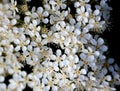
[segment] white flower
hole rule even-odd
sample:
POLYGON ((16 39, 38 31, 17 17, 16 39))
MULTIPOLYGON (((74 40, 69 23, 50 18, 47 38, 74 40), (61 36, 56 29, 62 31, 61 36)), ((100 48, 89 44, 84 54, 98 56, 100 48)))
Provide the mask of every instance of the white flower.
POLYGON ((47 24, 49 21, 47 18, 44 18, 43 21, 43 23, 47 24))
POLYGON ((75 6, 76 8, 80 6, 80 3, 79 2, 75 2, 74 4, 74 8, 75 6))
POLYGON ((55 63, 52 63, 52 66, 55 71, 59 71, 58 63, 57 62, 53 62, 55 63))
POLYGON ((81 7, 76 9, 77 14, 76 19, 79 23, 80 21, 80 25, 82 22, 85 26, 86 22, 87 24, 88 22, 89 13, 85 11, 85 7, 81 6, 81 7))
POLYGON ((23 52, 27 50, 26 46, 23 46, 22 49, 23 52))
POLYGON ((17 20, 16 19, 12 19, 11 22, 12 26, 13 25, 17 24, 17 20))
POLYGON ((111 81, 112 79, 113 78, 109 75, 108 75, 105 77, 107 81, 111 81))
POLYGON ((94 49, 93 50, 99 50, 100 53, 106 52, 108 49, 109 48, 105 45, 104 44, 104 40, 102 38, 98 38, 95 40, 96 39, 91 39, 90 42, 94 45, 96 46, 92 48, 94 49), (98 49, 96 49, 96 48, 97 48, 98 49))
POLYGON ((62 11, 64 9, 66 9, 67 5, 65 3, 66 0, 58 0, 56 1, 52 0, 49 2, 52 7, 52 10, 59 10, 61 7, 62 11))
POLYGON ((96 9, 101 10, 101 12, 100 12, 104 19, 107 20, 110 18, 110 12, 112 9, 113 8, 109 7, 105 0, 101 0, 100 3, 100 5, 95 5, 96 9))
POLYGON ((81 34, 81 30, 79 29, 75 29, 74 31, 75 35, 80 35, 81 34))
POLYGON ((90 31, 86 28, 84 28, 80 34, 80 36, 78 36, 78 40, 84 44, 87 44, 88 42, 91 38, 92 37, 90 33, 87 32, 90 31))
POLYGON ((0 76, 0 82, 3 82, 5 80, 4 76, 0 76))
POLYGON ((0 83, 0 90, 3 91, 7 90, 7 88, 6 84, 2 83, 0 83))
POLYGON ((71 19, 69 21, 71 25, 74 25, 76 22, 77 21, 73 18, 69 18, 71 19))
POLYGON ((85 60, 87 56, 86 54, 82 53, 81 52, 80 57, 81 59, 85 60))
POLYGON ((9 89, 12 90, 16 89, 18 91, 22 91, 24 88, 23 84, 21 83, 20 82, 21 79, 19 75, 14 75, 14 78, 12 79, 10 79, 10 84, 8 86, 9 89))
POLYGON ((30 23, 30 17, 28 16, 27 15, 24 19, 24 21, 26 24, 30 23))
POLYGON ((115 60, 113 58, 109 58, 108 61, 109 64, 113 64, 115 60))
POLYGON ((56 86, 52 86, 52 91, 58 91, 58 87, 56 86))
POLYGON ((104 40, 101 38, 99 38, 98 41, 98 45, 100 45, 104 44, 104 40))
POLYGON ((18 39, 14 39, 14 43, 16 44, 20 44, 20 40, 18 39))
POLYGON ((98 57, 100 54, 100 52, 99 51, 95 51, 94 54, 94 55, 98 57))
POLYGON ((108 49, 108 47, 104 45, 100 47, 100 49, 102 52, 106 52, 108 49))
POLYGON ((48 20, 47 16, 48 18, 49 14, 47 11, 43 11, 45 10, 41 7, 38 7, 36 13, 37 11, 38 17, 39 15, 40 21, 41 19, 43 23, 47 24, 49 20, 48 20), (46 18, 45 19, 45 17, 46 17, 46 18))
POLYGON ((13 12, 13 16, 17 15, 16 14, 17 11, 18 13, 17 2, 18 1, 11 0, 11 4, 10 8, 13 12))
POLYGON ((120 68, 118 64, 114 64, 114 68, 117 72, 118 70, 119 72, 120 68))
POLYGON ((87 60, 90 62, 93 62, 95 59, 94 55, 89 55, 91 56, 88 56, 87 60))
POLYGON ((49 91, 50 90, 50 86, 45 86, 43 90, 44 91, 49 91))
POLYGON ((81 69, 80 73, 84 75, 88 72, 84 69, 81 69))

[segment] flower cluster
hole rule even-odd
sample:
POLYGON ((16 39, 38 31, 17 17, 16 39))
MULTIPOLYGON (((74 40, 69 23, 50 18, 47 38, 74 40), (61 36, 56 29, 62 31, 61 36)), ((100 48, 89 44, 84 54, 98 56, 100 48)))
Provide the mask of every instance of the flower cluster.
MULTIPOLYGON (((115 85, 120 85, 120 68, 115 62, 113 58, 109 58, 106 54, 108 48, 104 40, 99 33, 105 31, 110 15, 110 11, 113 9, 107 5, 110 0, 41 0, 42 5, 38 7, 33 7, 24 11, 24 15, 20 14, 20 11, 17 6, 17 1, 11 0, 12 3, 0 4, 0 91, 23 91, 27 87, 31 88, 34 91, 95 91, 111 91, 115 90, 115 85), (26 70, 25 66, 29 66, 30 68, 26 70)), ((31 2, 33 0, 27 0, 27 2, 31 2)))

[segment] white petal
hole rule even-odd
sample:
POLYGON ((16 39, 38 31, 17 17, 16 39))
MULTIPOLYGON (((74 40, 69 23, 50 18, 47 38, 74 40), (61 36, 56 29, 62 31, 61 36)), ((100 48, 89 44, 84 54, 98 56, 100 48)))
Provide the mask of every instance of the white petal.
POLYGON ((90 31, 86 28, 83 28, 83 32, 84 34, 90 31))
POLYGON ((27 15, 31 15, 31 12, 28 11, 24 13, 27 15))
POLYGON ((86 17, 84 17, 83 20, 84 23, 88 23, 88 18, 86 17))
POLYGON ((109 58, 108 61, 109 64, 111 64, 115 61, 114 60, 113 58, 109 58))
POLYGON ((70 21, 70 24, 74 25, 76 23, 75 19, 70 19, 69 23, 70 21))
POLYGON ((97 45, 97 41, 95 39, 91 39, 90 41, 92 44, 93 45, 97 45))
POLYGON ((85 12, 85 16, 88 17, 89 17, 89 13, 87 12, 85 12))
POLYGON ((69 54, 70 53, 70 49, 66 48, 65 51, 66 54, 69 54))
POLYGON ((77 16, 76 20, 78 21, 82 21, 82 16, 77 16))
POLYGON ((91 24, 95 23, 95 20, 94 19, 90 19, 89 22, 91 24))
POLYGON ((81 59, 85 60, 86 59, 86 55, 83 53, 81 53, 80 56, 81 59))
POLYGON ((93 15, 97 15, 95 16, 99 15, 100 11, 99 10, 95 10, 93 13, 95 14, 93 15))
POLYGON ((61 50, 59 48, 56 52, 56 55, 59 56, 62 54, 61 50))
POLYGON ((41 13, 42 15, 43 9, 42 7, 38 7, 37 10, 37 11, 40 15, 41 13))
POLYGON ((108 47, 104 45, 100 47, 100 50, 104 52, 106 52, 108 49, 108 47))
POLYGON ((15 39, 14 42, 16 44, 20 44, 20 40, 19 39, 15 39))
POLYGON ((75 29, 74 33, 76 34, 74 35, 80 35, 81 33, 80 29, 75 29))
POLYGON ((52 86, 52 91, 58 91, 58 87, 56 86, 52 86))
POLYGON ((5 80, 4 76, 0 76, 0 82, 3 82, 5 80))
POLYGON ((98 41, 98 45, 100 45, 104 44, 104 40, 101 38, 99 38, 98 41))
POLYGON ((85 44, 87 44, 87 40, 85 38, 81 38, 81 42, 85 44))
POLYGON ((46 24, 49 22, 48 18, 46 18, 41 21, 46 24))
POLYGON ((59 71, 59 67, 55 66, 54 65, 54 70, 57 71, 59 71))
POLYGON ((36 18, 38 18, 38 14, 36 13, 32 13, 31 17, 35 19, 36 18))
POLYGON ((99 51, 95 51, 94 54, 94 55, 98 57, 100 54, 100 52, 99 51))
POLYGON ((82 7, 80 8, 82 13, 85 12, 85 7, 84 6, 80 6, 82 7))
POLYGON ((48 17, 49 15, 48 11, 44 11, 46 12, 43 12, 43 15, 44 17, 48 17))
POLYGON ((87 56, 89 57, 87 58, 89 62, 93 62, 95 59, 96 58, 92 55, 89 55, 91 56, 87 56))
POLYGON ((110 75, 107 75, 106 78, 107 81, 111 81, 112 79, 110 75))
POLYGON ((6 87, 6 84, 2 83, 0 83, 0 89, 3 91, 5 91, 6 87))
POLYGON ((75 8, 80 6, 80 3, 79 2, 75 2, 74 5, 75 8))
POLYGON ((117 72, 118 70, 119 72, 120 68, 117 63, 116 65, 115 63, 114 67, 117 72))
POLYGON ((65 27, 66 25, 67 24, 63 21, 60 22, 61 27, 65 27))
POLYGON ((91 36, 92 38, 91 34, 85 34, 85 38, 89 40, 90 40, 91 36))
POLYGON ((26 46, 23 46, 22 49, 23 52, 27 50, 26 46))
POLYGON ((33 50, 31 49, 33 49, 31 45, 28 45, 28 50, 31 51, 33 50))
POLYGON ((95 20, 99 22, 101 19, 100 15, 99 17, 98 15, 95 20))
POLYGON ((20 46, 17 46, 15 49, 15 51, 19 51, 20 50, 20 46))
POLYGON ((86 74, 88 72, 84 69, 81 69, 80 73, 82 74, 86 74))
POLYGON ((51 60, 56 60, 56 56, 54 55, 52 55, 50 56, 51 60))
POLYGON ((35 55, 32 57, 34 62, 36 62, 40 59, 37 58, 39 57, 35 55))
POLYGON ((81 12, 80 8, 77 8, 76 11, 79 15, 81 12))
POLYGON ((14 19, 12 21, 11 19, 11 24, 14 25, 18 22, 16 21, 18 20, 14 19))
POLYGON ((66 9, 67 5, 66 7, 66 4, 62 4, 61 7, 61 9, 66 9))
POLYGON ((35 27, 37 25, 37 21, 35 20, 32 21, 32 22, 35 27))
POLYGON ((30 22, 30 17, 26 17, 25 16, 24 21, 26 24, 30 22))
POLYGON ((49 86, 45 86, 43 91, 49 91, 50 89, 50 87, 49 86))

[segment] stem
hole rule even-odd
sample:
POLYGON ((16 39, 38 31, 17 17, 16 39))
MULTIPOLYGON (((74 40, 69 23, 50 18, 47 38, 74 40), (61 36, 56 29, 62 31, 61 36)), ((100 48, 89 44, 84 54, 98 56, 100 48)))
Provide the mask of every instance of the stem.
POLYGON ((91 4, 94 3, 95 0, 93 0, 89 3, 91 4))

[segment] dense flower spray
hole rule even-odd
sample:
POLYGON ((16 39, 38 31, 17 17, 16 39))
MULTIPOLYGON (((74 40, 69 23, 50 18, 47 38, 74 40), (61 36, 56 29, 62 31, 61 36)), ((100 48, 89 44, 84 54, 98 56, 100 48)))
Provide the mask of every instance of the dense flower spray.
POLYGON ((100 35, 100 33, 104 32, 109 21, 110 16, 110 12, 112 9, 108 4, 111 0, 40 0, 41 5, 37 7, 36 6, 30 7, 28 3, 32 2, 32 0, 11 0, 11 3, 7 0, 3 0, 4 4, 0 3, 0 91, 22 91, 29 87, 33 91, 112 91, 116 90, 115 85, 120 85, 120 67, 116 64, 114 59, 107 56, 106 53, 109 50, 104 40, 100 35))

